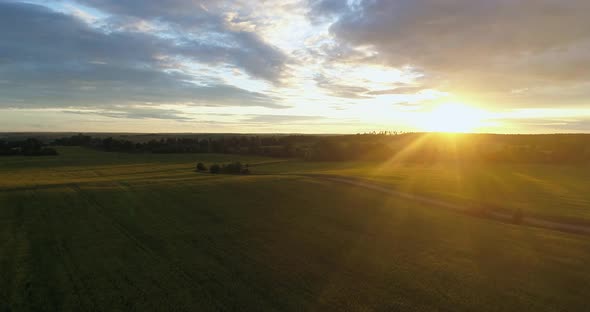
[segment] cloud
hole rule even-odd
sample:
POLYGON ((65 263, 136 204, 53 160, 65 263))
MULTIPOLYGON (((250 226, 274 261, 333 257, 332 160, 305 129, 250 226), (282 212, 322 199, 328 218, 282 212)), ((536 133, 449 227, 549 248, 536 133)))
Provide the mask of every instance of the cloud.
POLYGON ((503 125, 503 130, 505 131, 518 133, 523 131, 534 133, 548 133, 552 132, 561 133, 577 133, 590 131, 590 118, 586 117, 582 117, 580 118, 525 118, 502 120, 491 120, 503 125))
MULTIPOLYGON (((590 73, 583 64, 590 64, 590 20, 585 13, 590 11, 590 2, 583 0, 524 0, 520 1, 506 0, 474 1, 470 0, 354 0, 355 5, 347 5, 343 12, 339 6, 338 16, 330 27, 331 34, 340 42, 358 47, 367 47, 375 51, 373 58, 364 60, 399 68, 408 66, 439 79, 439 84, 449 91, 481 98, 489 96, 509 102, 514 100, 510 95, 510 90, 524 88, 539 88, 555 85, 571 87, 590 81, 590 73)), ((333 5, 332 1, 314 1, 311 6, 312 14, 334 14, 334 10, 325 10, 333 5)), ((516 102, 525 105, 539 105, 539 98, 524 103, 522 98, 516 102)))
POLYGON ((159 25, 162 30, 177 38, 180 43, 178 51, 184 56, 201 62, 220 63, 227 63, 239 67, 255 78, 261 78, 273 82, 278 82, 285 73, 288 56, 278 49, 265 41, 254 32, 246 31, 233 28, 225 16, 228 11, 242 9, 246 4, 240 5, 240 1, 219 1, 207 0, 203 1, 183 0, 169 0, 164 4, 158 0, 129 1, 111 0, 76 0, 82 4, 112 14, 111 22, 125 23, 130 20, 135 23, 147 21, 159 25))
POLYGON ((321 22, 328 18, 328 19, 343 13, 345 13, 348 8, 347 1, 341 0, 308 0, 307 3, 309 8, 308 15, 314 22, 321 22))
POLYGON ((368 98, 365 94, 370 91, 369 89, 362 87, 339 83, 334 81, 336 79, 331 79, 324 75, 316 75, 314 79, 315 79, 317 86, 327 91, 331 95, 336 97, 357 99, 368 98))
POLYGON ((143 107, 134 107, 121 107, 114 110, 96 110, 92 111, 86 110, 64 110, 63 113, 83 115, 96 115, 114 118, 133 119, 158 119, 182 121, 189 121, 194 119, 184 116, 183 112, 178 110, 162 109, 143 107))
POLYGON ((360 73, 356 79, 356 85, 351 85, 355 80, 350 77, 334 76, 328 76, 323 74, 319 74, 314 77, 317 86, 327 91, 329 95, 349 99, 369 99, 383 95, 416 95, 424 91, 431 90, 433 86, 428 84, 428 82, 420 79, 416 79, 415 83, 410 84, 401 82, 385 82, 379 83, 373 82, 365 78, 360 73))
MULTIPOLYGON (((197 77, 184 71, 182 59, 220 53, 214 47, 189 40, 184 42, 139 32, 114 31, 106 32, 90 26, 76 17, 56 12, 38 5, 9 2, 0 4, 0 75, 3 79, 0 84, 0 107, 91 107, 129 103, 177 103, 189 105, 220 106, 258 106, 280 108, 275 99, 261 93, 249 91, 223 83, 220 79, 205 76, 197 77)), ((209 57, 205 61, 218 62, 221 58, 209 57)))
POLYGON ((367 94, 372 95, 379 95, 400 94, 415 94, 425 90, 424 86, 399 86, 397 87, 392 89, 380 90, 376 90, 368 92, 367 94))
MULTIPOLYGON (((299 125, 310 124, 310 129, 346 129, 345 116, 359 116, 370 110, 384 109, 383 115, 393 115, 402 110, 416 110, 453 101, 476 106, 491 112, 544 108, 578 111, 587 109, 590 96, 590 21, 586 16, 590 2, 579 0, 347 0, 63 0, 0 0, 0 106, 5 122, 13 116, 43 118, 48 122, 58 120, 102 120, 127 130, 134 125, 164 124, 188 131, 193 124, 174 122, 203 119, 241 131, 256 129, 300 129, 299 125), (304 115, 307 110, 335 118, 323 120, 304 115), (288 115, 289 110, 273 111, 288 106, 303 115, 288 115), (230 112, 231 116, 222 117, 214 114, 230 112), (101 118, 81 114, 91 114, 113 117, 101 118)), ((360 117, 363 123, 379 123, 381 113, 371 117, 360 117)))
POLYGON ((277 124, 294 123, 299 123, 297 124, 305 123, 321 121, 328 118, 321 116, 308 116, 286 115, 252 115, 245 119, 246 122, 253 123, 277 124))

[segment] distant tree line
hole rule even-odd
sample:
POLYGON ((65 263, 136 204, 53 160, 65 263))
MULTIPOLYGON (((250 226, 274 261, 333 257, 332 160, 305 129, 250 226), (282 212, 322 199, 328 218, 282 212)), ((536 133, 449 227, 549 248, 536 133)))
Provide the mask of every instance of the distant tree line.
POLYGON ((262 135, 222 136, 168 137, 141 142, 118 138, 96 138, 81 134, 55 140, 53 145, 76 146, 84 146, 106 151, 141 153, 210 153, 256 155, 274 157, 290 157, 321 161, 394 160, 412 162, 430 162, 451 160, 501 162, 546 162, 553 163, 590 161, 590 135, 578 134, 524 135, 466 134, 447 135, 443 134, 385 132, 351 135, 262 135))
POLYGON ((119 139, 110 137, 106 138, 96 138, 81 134, 54 140, 52 144, 60 146, 82 146, 94 148, 106 151, 127 152, 172 153, 203 153, 259 155, 273 157, 303 157, 305 152, 304 147, 299 145, 305 145, 316 140, 316 137, 308 136, 229 136, 194 138, 180 138, 172 137, 157 139, 152 139, 146 142, 137 142, 126 139, 119 139))
POLYGON ((428 163, 441 160, 480 161, 493 162, 531 162, 554 163, 590 162, 590 135, 584 134, 559 134, 525 135, 472 134, 445 135, 441 134, 413 134, 397 143, 398 159, 428 163))
POLYGON ((49 156, 58 155, 57 151, 53 148, 45 146, 42 142, 34 138, 30 138, 25 140, 19 141, 6 141, 0 140, 0 156, 19 156, 17 155, 26 156, 49 156))

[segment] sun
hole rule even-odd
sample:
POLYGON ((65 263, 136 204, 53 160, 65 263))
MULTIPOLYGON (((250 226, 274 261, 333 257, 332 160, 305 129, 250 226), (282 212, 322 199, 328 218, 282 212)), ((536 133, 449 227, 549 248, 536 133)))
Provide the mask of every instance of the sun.
POLYGON ((458 133, 473 132, 482 126, 485 119, 485 112, 479 109, 458 103, 446 103, 438 106, 429 111, 422 113, 419 119, 419 127, 425 131, 432 132, 445 132, 458 133))

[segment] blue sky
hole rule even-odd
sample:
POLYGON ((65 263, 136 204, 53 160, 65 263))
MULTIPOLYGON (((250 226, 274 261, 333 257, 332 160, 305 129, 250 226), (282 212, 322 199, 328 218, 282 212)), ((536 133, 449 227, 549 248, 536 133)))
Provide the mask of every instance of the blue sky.
POLYGON ((516 132, 590 132, 590 21, 583 12, 590 12, 590 3, 580 0, 480 0, 356 0, 352 1, 320 0, 246 1, 198 0, 82 0, 12 1, 0 0, 0 131, 231 132, 258 132, 351 133, 378 130, 516 132))

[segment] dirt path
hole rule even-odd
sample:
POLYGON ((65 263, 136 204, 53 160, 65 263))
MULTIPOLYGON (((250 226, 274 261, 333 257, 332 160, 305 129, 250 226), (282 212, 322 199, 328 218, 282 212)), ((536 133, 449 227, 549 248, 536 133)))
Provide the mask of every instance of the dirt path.
POLYGON ((517 223, 513 214, 508 213, 491 209, 482 210, 462 205, 450 203, 435 199, 417 195, 397 191, 385 185, 362 178, 331 175, 311 174, 303 174, 303 176, 322 179, 356 186, 388 194, 389 195, 414 201, 433 206, 435 206, 478 217, 486 218, 508 223, 554 230, 571 233, 590 235, 590 226, 586 225, 563 222, 535 216, 522 215, 517 223))

